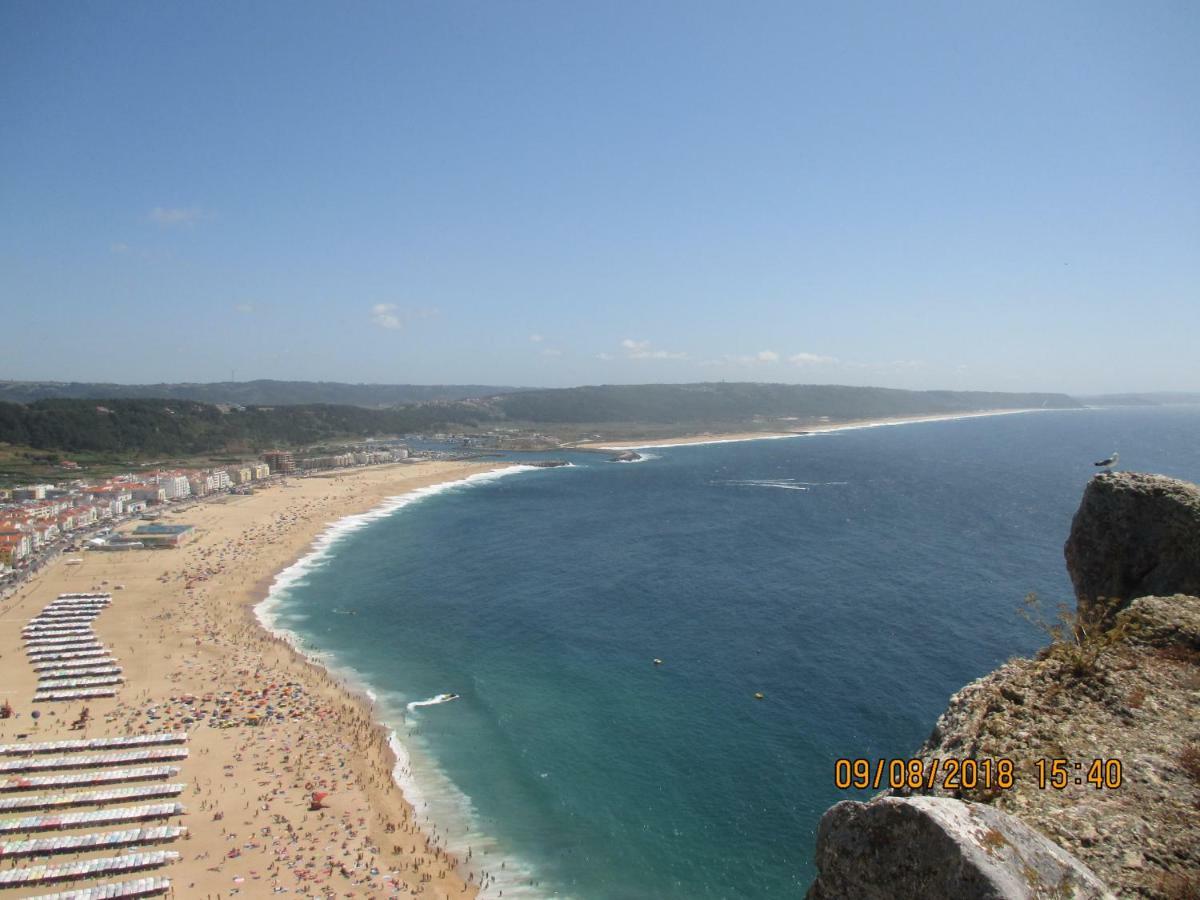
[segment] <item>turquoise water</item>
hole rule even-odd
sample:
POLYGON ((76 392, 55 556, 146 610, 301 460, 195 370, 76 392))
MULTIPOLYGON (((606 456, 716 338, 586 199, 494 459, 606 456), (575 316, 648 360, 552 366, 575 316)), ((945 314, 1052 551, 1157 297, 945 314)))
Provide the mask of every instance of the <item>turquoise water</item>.
POLYGON ((370 687, 411 756, 404 781, 438 831, 499 879, 488 895, 599 898, 795 897, 808 886, 816 821, 832 802, 855 795, 832 786, 837 756, 907 756, 924 740, 951 693, 1015 654, 1028 654, 1042 641, 1015 611, 1029 590, 1052 602, 1071 597, 1060 551, 1093 461, 1118 448, 1129 467, 1200 480, 1200 409, 1177 408, 1052 412, 875 428, 780 440, 657 449, 642 463, 616 464, 578 453, 571 468, 526 470, 433 493, 342 534, 316 558, 292 571, 275 597, 277 623, 370 687), (445 691, 462 695, 453 703, 405 708, 445 691))

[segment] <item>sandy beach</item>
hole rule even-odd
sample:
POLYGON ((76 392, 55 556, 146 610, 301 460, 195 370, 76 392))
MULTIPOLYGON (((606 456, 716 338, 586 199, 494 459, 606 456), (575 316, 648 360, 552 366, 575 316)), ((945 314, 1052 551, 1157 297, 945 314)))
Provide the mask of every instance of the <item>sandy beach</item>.
MULTIPOLYGON (((307 553, 314 539, 333 521, 374 508, 390 497, 497 468, 496 464, 425 462, 376 467, 305 478, 173 512, 168 519, 196 525, 197 538, 178 550, 73 554, 81 563, 56 562, 0 605, 0 700, 9 700, 18 715, 0 721, 0 743, 100 737, 187 730, 189 754, 172 780, 187 784, 179 798, 186 812, 161 824, 188 826, 187 838, 156 848, 180 852, 180 860, 146 874, 171 877, 176 896, 200 899, 298 894, 346 897, 470 897, 477 892, 476 879, 441 848, 436 826, 423 833, 392 777, 395 759, 366 699, 349 691, 262 628, 252 612, 279 572, 307 553), (114 698, 33 704, 36 674, 22 647, 20 628, 61 592, 112 591, 113 602, 93 623, 96 635, 117 659, 126 681, 114 698), (313 791, 328 792, 325 810, 308 810, 313 791), (91 719, 82 730, 69 728, 86 705, 91 719)), ((64 887, 6 891, 10 897, 31 897, 64 887)), ((111 851, 71 855, 72 860, 112 855, 111 851)))
POLYGON ((1045 411, 1040 409, 1014 409, 1010 410, 994 410, 949 414, 932 414, 823 422, 798 427, 792 431, 705 432, 685 436, 632 442, 624 441, 605 441, 581 443, 577 445, 580 449, 610 450, 615 451, 706 444, 728 443, 758 440, 770 440, 799 437, 808 434, 833 432, 873 427, 996 416, 1045 411))

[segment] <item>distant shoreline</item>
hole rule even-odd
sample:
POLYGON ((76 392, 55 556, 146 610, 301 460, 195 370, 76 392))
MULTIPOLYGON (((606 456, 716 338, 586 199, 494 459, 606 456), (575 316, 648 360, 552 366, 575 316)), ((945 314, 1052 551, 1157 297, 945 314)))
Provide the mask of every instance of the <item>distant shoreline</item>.
POLYGON ((730 443, 763 440, 774 440, 803 437, 809 435, 887 426, 933 422, 1037 412, 1065 411, 1059 408, 1027 408, 1021 409, 990 410, 950 414, 933 414, 853 420, 839 422, 821 423, 798 431, 778 431, 711 433, 649 440, 636 442, 591 442, 583 443, 572 449, 614 451, 730 443))

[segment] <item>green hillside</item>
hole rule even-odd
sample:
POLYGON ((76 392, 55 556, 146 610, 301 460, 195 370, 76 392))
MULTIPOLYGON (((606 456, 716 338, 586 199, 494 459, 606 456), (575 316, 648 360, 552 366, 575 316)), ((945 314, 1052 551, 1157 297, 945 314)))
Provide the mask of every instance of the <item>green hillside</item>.
POLYGON ((622 423, 695 425, 749 423, 762 418, 813 419, 824 416, 840 420, 995 409, 1036 408, 1078 408, 1081 404, 1064 394, 925 391, 827 385, 798 385, 722 382, 672 385, 598 386, 551 390, 524 391, 488 399, 489 404, 509 419, 541 424, 570 423, 622 423))
POLYGON ((192 455, 228 450, 252 450, 279 445, 300 446, 332 439, 391 435, 429 428, 451 420, 467 426, 474 421, 466 404, 427 404, 390 410, 371 410, 353 406, 307 405, 222 409, 214 405, 172 400, 43 400, 27 405, 0 403, 0 442, 42 449, 129 454, 192 455))
POLYGON ((457 385, 355 384, 332 382, 256 380, 247 382, 173 383, 126 385, 112 383, 12 381, 0 381, 0 401, 30 403, 45 399, 163 399, 186 400, 208 403, 265 406, 270 405, 327 404, 383 408, 399 405, 464 399, 496 395, 517 389, 491 385, 457 385))
POLYGON ((522 391, 475 400, 443 400, 378 409, 352 405, 321 404, 222 406, 178 399, 45 399, 25 404, 0 402, 0 443, 45 450, 140 455, 172 455, 255 450, 273 446, 302 446, 335 439, 351 439, 443 429, 466 430, 496 426, 528 426, 543 432, 574 432, 581 424, 616 436, 633 426, 655 426, 666 431, 729 427, 765 427, 787 423, 800 427, 821 417, 838 420, 1020 408, 1075 408, 1081 404, 1066 395, 931 391, 917 392, 878 388, 741 383, 604 386, 522 391))

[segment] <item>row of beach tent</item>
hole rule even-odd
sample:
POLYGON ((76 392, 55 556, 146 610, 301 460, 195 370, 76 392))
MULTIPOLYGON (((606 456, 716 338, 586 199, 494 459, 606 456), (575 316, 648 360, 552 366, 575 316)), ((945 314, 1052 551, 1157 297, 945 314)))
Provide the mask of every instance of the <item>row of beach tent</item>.
MULTIPOLYGON (((177 852, 150 849, 151 845, 174 841, 187 834, 187 827, 160 821, 184 814, 184 806, 176 801, 187 785, 166 780, 180 773, 177 765, 162 765, 188 757, 186 731, 151 734, 0 744, 0 815, 18 813, 16 817, 0 818, 0 836, 14 837, 0 842, 0 860, 28 863, 36 857, 115 851, 114 855, 0 869, 0 891, 123 876, 127 879, 43 893, 32 900, 108 900, 161 896, 171 890, 171 880, 159 876, 127 878, 132 873, 164 866, 181 858, 177 852), (116 830, 89 830, 116 825, 116 830)), ((21 630, 26 653, 39 679, 34 701, 64 701, 113 696, 124 680, 122 667, 94 635, 93 622, 113 600, 108 593, 60 594, 21 630)))
POLYGON ((33 698, 35 702, 58 702, 82 699, 96 699, 116 696, 116 689, 112 687, 93 687, 75 689, 50 691, 36 694, 33 698))
POLYGON ((38 683, 33 702, 60 702, 113 697, 124 680, 122 670, 98 641, 92 627, 93 620, 113 601, 110 593, 74 593, 59 595, 24 627, 22 634, 26 652, 38 675, 38 683))
POLYGON ((76 677, 80 673, 72 673, 64 677, 58 677, 47 675, 41 677, 37 691, 69 689, 79 687, 90 687, 123 683, 124 679, 121 675, 106 675, 86 677, 76 677))
POLYGON ((98 877, 143 869, 159 867, 179 859, 180 853, 169 851, 154 851, 115 857, 105 857, 57 865, 46 865, 0 871, 0 888, 28 886, 59 881, 98 877))
POLYGON ((25 642, 26 648, 35 647, 52 646, 83 643, 90 641, 95 642, 95 636, 90 628, 85 628, 77 634, 73 634, 26 638, 25 642))
POLYGON ((80 756, 26 757, 0 762, 0 774, 31 771, 81 768, 94 768, 137 764, 187 758, 189 752, 186 747, 167 746, 143 749, 120 750, 80 756))
POLYGON ((0 745, 0 756, 26 756, 51 753, 66 753, 140 748, 164 745, 180 745, 187 742, 188 736, 186 732, 155 732, 157 733, 86 739, 75 739, 41 742, 0 745))
POLYGON ((29 653, 30 660, 35 663, 52 661, 71 660, 90 658, 109 657, 109 652, 101 647, 98 642, 93 642, 93 646, 84 648, 61 650, 49 650, 29 653))
POLYGON ((147 781, 173 777, 179 773, 178 766, 152 766, 126 769, 121 768, 97 771, 31 777, 23 776, 0 780, 0 793, 47 789, 62 789, 74 787, 95 787, 99 785, 140 781, 147 781))
POLYGON ((123 672, 123 668, 116 665, 111 660, 99 665, 95 661, 61 667, 48 667, 40 670, 43 674, 38 677, 47 680, 60 680, 64 678, 119 674, 123 672))
POLYGON ((47 618, 41 619, 35 618, 21 630, 23 634, 33 634, 42 632, 70 630, 90 627, 90 623, 96 618, 96 612, 86 615, 74 615, 67 617, 47 618))
POLYGON ((109 825, 161 819, 183 814, 184 808, 179 802, 171 802, 138 806, 48 815, 39 815, 8 819, 0 819, 0 834, 6 834, 109 825))
POLYGON ((33 665, 36 672, 65 669, 80 669, 94 666, 115 664, 116 660, 110 657, 103 659, 92 657, 86 657, 78 659, 68 659, 64 660, 52 659, 37 662, 33 665))
POLYGON ((128 900, 160 896, 169 892, 171 888, 171 880, 160 877, 152 877, 117 883, 109 883, 98 886, 40 895, 29 900, 128 900))
POLYGON ((0 797, 0 813, 35 811, 44 811, 55 808, 141 801, 177 796, 182 793, 186 786, 183 782, 151 785, 139 785, 102 791, 89 791, 70 793, 28 795, 12 797, 0 797))
POLYGON ((126 847, 152 845, 175 840, 188 831, 185 826, 154 826, 156 827, 126 829, 117 831, 93 833, 84 835, 60 836, 5 842, 0 842, 0 861, 12 858, 112 850, 126 847))

